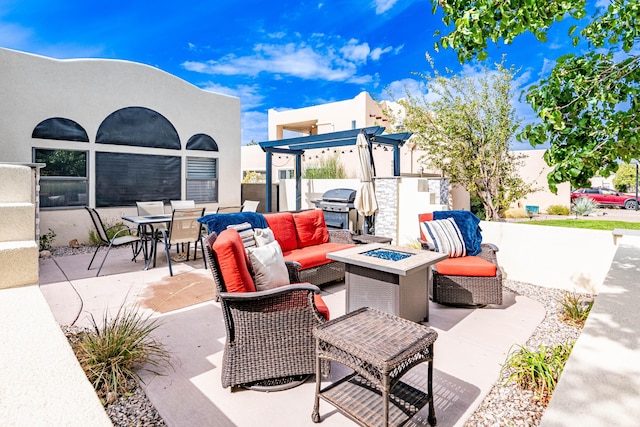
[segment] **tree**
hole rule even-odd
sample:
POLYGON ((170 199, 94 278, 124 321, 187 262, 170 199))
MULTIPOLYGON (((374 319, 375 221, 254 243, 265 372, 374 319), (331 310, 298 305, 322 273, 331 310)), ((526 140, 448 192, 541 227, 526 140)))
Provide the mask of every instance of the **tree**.
POLYGON ((428 96, 417 96, 407 93, 407 98, 398 102, 406 108, 405 129, 414 134, 416 145, 427 153, 419 160, 429 168, 439 169, 455 183, 462 185, 472 196, 477 196, 483 203, 487 220, 501 221, 500 212, 509 208, 510 204, 532 191, 531 187, 520 178, 517 172, 522 163, 521 158, 514 155, 509 149, 519 122, 510 103, 512 96, 511 83, 515 73, 513 69, 506 69, 499 63, 496 70, 492 72, 485 68, 483 76, 476 80, 459 76, 443 77, 436 70, 433 77, 424 76, 429 92, 428 96))
POLYGON ((613 184, 616 190, 622 192, 630 193, 631 192, 635 192, 636 182, 636 166, 631 164, 625 164, 620 165, 613 180, 613 184))
MULTIPOLYGON (((583 54, 570 54, 559 57, 550 75, 528 90, 526 98, 541 122, 527 125, 518 136, 520 140, 527 140, 534 146, 550 142, 550 147, 545 154, 545 160, 553 169, 548 175, 549 188, 556 193, 558 183, 569 181, 574 187, 587 186, 590 178, 597 174, 604 176, 616 171, 620 160, 628 162, 633 158, 640 158, 640 142, 637 135, 640 125, 638 94, 640 90, 640 55, 637 47, 640 36, 640 3, 636 0, 611 0, 607 8, 596 8, 589 21, 578 33, 573 25, 567 35, 575 46, 586 44, 590 49, 583 54)), ((450 33, 441 37, 435 46, 455 49, 461 62, 476 58, 483 60, 487 58, 487 41, 509 43, 516 37, 526 32, 533 33, 540 42, 545 42, 547 32, 553 23, 569 16, 579 20, 587 16, 586 0, 574 0, 510 2, 497 2, 493 0, 441 0, 434 4, 434 12, 440 7, 444 14, 443 23, 456 26, 450 33)))

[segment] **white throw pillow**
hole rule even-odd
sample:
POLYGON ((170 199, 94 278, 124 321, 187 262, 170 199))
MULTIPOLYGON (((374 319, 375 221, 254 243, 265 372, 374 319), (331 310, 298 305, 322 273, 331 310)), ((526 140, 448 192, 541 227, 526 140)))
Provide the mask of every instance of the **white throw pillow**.
POLYGON ((239 224, 234 224, 227 226, 227 229, 236 229, 239 233, 245 247, 245 248, 256 247, 256 242, 254 238, 254 233, 251 223, 246 222, 239 224))
POLYGON ((254 281, 257 291, 262 291, 275 288, 289 284, 289 275, 280 246, 277 241, 271 243, 260 247, 247 248, 247 252, 254 272, 254 281))
POLYGON ((254 229, 254 237, 256 244, 256 246, 260 247, 271 243, 275 241, 275 237, 272 230, 269 228, 265 228, 263 229, 254 229))
POLYGON ((429 243, 433 244, 437 252, 448 254, 451 257, 461 257, 466 256, 466 247, 460 229, 452 218, 440 220, 425 221, 420 224, 422 233, 429 243))

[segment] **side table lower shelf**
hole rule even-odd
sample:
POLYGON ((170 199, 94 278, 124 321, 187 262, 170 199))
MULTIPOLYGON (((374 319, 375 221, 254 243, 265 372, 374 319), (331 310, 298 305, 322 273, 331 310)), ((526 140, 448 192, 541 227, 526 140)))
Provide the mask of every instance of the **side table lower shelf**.
MULTIPOLYGON (((384 426, 383 411, 383 403, 382 394, 372 383, 361 376, 354 373, 326 387, 320 392, 319 397, 330 403, 346 416, 359 424, 367 426, 384 426)), ((389 395, 388 420, 388 426, 402 426, 430 402, 428 394, 409 385, 399 381, 391 391, 389 395)), ((319 414, 314 414, 314 422, 320 422, 319 414)))

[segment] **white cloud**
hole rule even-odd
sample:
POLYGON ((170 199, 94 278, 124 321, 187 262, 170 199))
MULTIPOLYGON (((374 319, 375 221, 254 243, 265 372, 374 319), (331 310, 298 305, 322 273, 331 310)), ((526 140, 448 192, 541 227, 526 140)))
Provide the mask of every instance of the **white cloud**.
POLYGON ((378 61, 383 54, 389 52, 393 50, 393 48, 389 46, 390 47, 382 48, 376 48, 372 50, 370 56, 373 61, 378 61))
POLYGON ((268 141, 268 117, 267 113, 254 111, 246 111, 241 114, 242 131, 241 140, 241 145, 246 145, 252 141, 259 142, 268 141))
POLYGON ((362 43, 358 44, 358 41, 352 38, 347 44, 340 49, 340 51, 345 59, 350 60, 357 63, 365 63, 370 53, 370 49, 368 43, 362 43))
POLYGON ((427 95, 427 88, 425 82, 422 80, 407 78, 406 79, 398 80, 391 82, 379 96, 380 100, 398 100, 407 96, 407 92, 413 96, 420 97, 427 95))
POLYGON ((240 85, 235 88, 225 86, 212 82, 208 82, 200 86, 204 90, 225 95, 234 96, 240 98, 242 111, 253 109, 263 105, 264 96, 260 94, 260 87, 257 85, 247 86, 249 85, 240 85))
POLYGON ((376 7, 376 14, 382 14, 389 10, 394 6, 397 1, 398 0, 375 0, 374 3, 376 7))
POLYGON ((394 47, 375 48, 372 52, 368 43, 353 39, 341 44, 328 44, 325 37, 317 35, 304 42, 279 44, 269 43, 259 43, 253 46, 253 55, 238 56, 231 54, 204 62, 186 61, 181 65, 187 70, 207 74, 238 75, 256 76, 262 73, 272 73, 276 79, 282 76, 294 76, 302 79, 350 82, 356 84, 371 82, 374 78, 369 75, 358 75, 358 70, 360 66, 364 65, 369 57, 375 60, 379 60, 381 55, 394 50, 394 47))

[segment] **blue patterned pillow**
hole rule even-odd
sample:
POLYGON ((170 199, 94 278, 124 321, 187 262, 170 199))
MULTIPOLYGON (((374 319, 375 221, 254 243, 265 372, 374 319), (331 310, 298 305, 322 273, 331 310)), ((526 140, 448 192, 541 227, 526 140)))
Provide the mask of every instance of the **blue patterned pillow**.
POLYGON ((466 250, 465 243, 460 230, 455 221, 451 218, 440 220, 435 220, 422 222, 420 226, 427 242, 432 244, 437 252, 448 254, 450 258, 466 256, 466 250))

